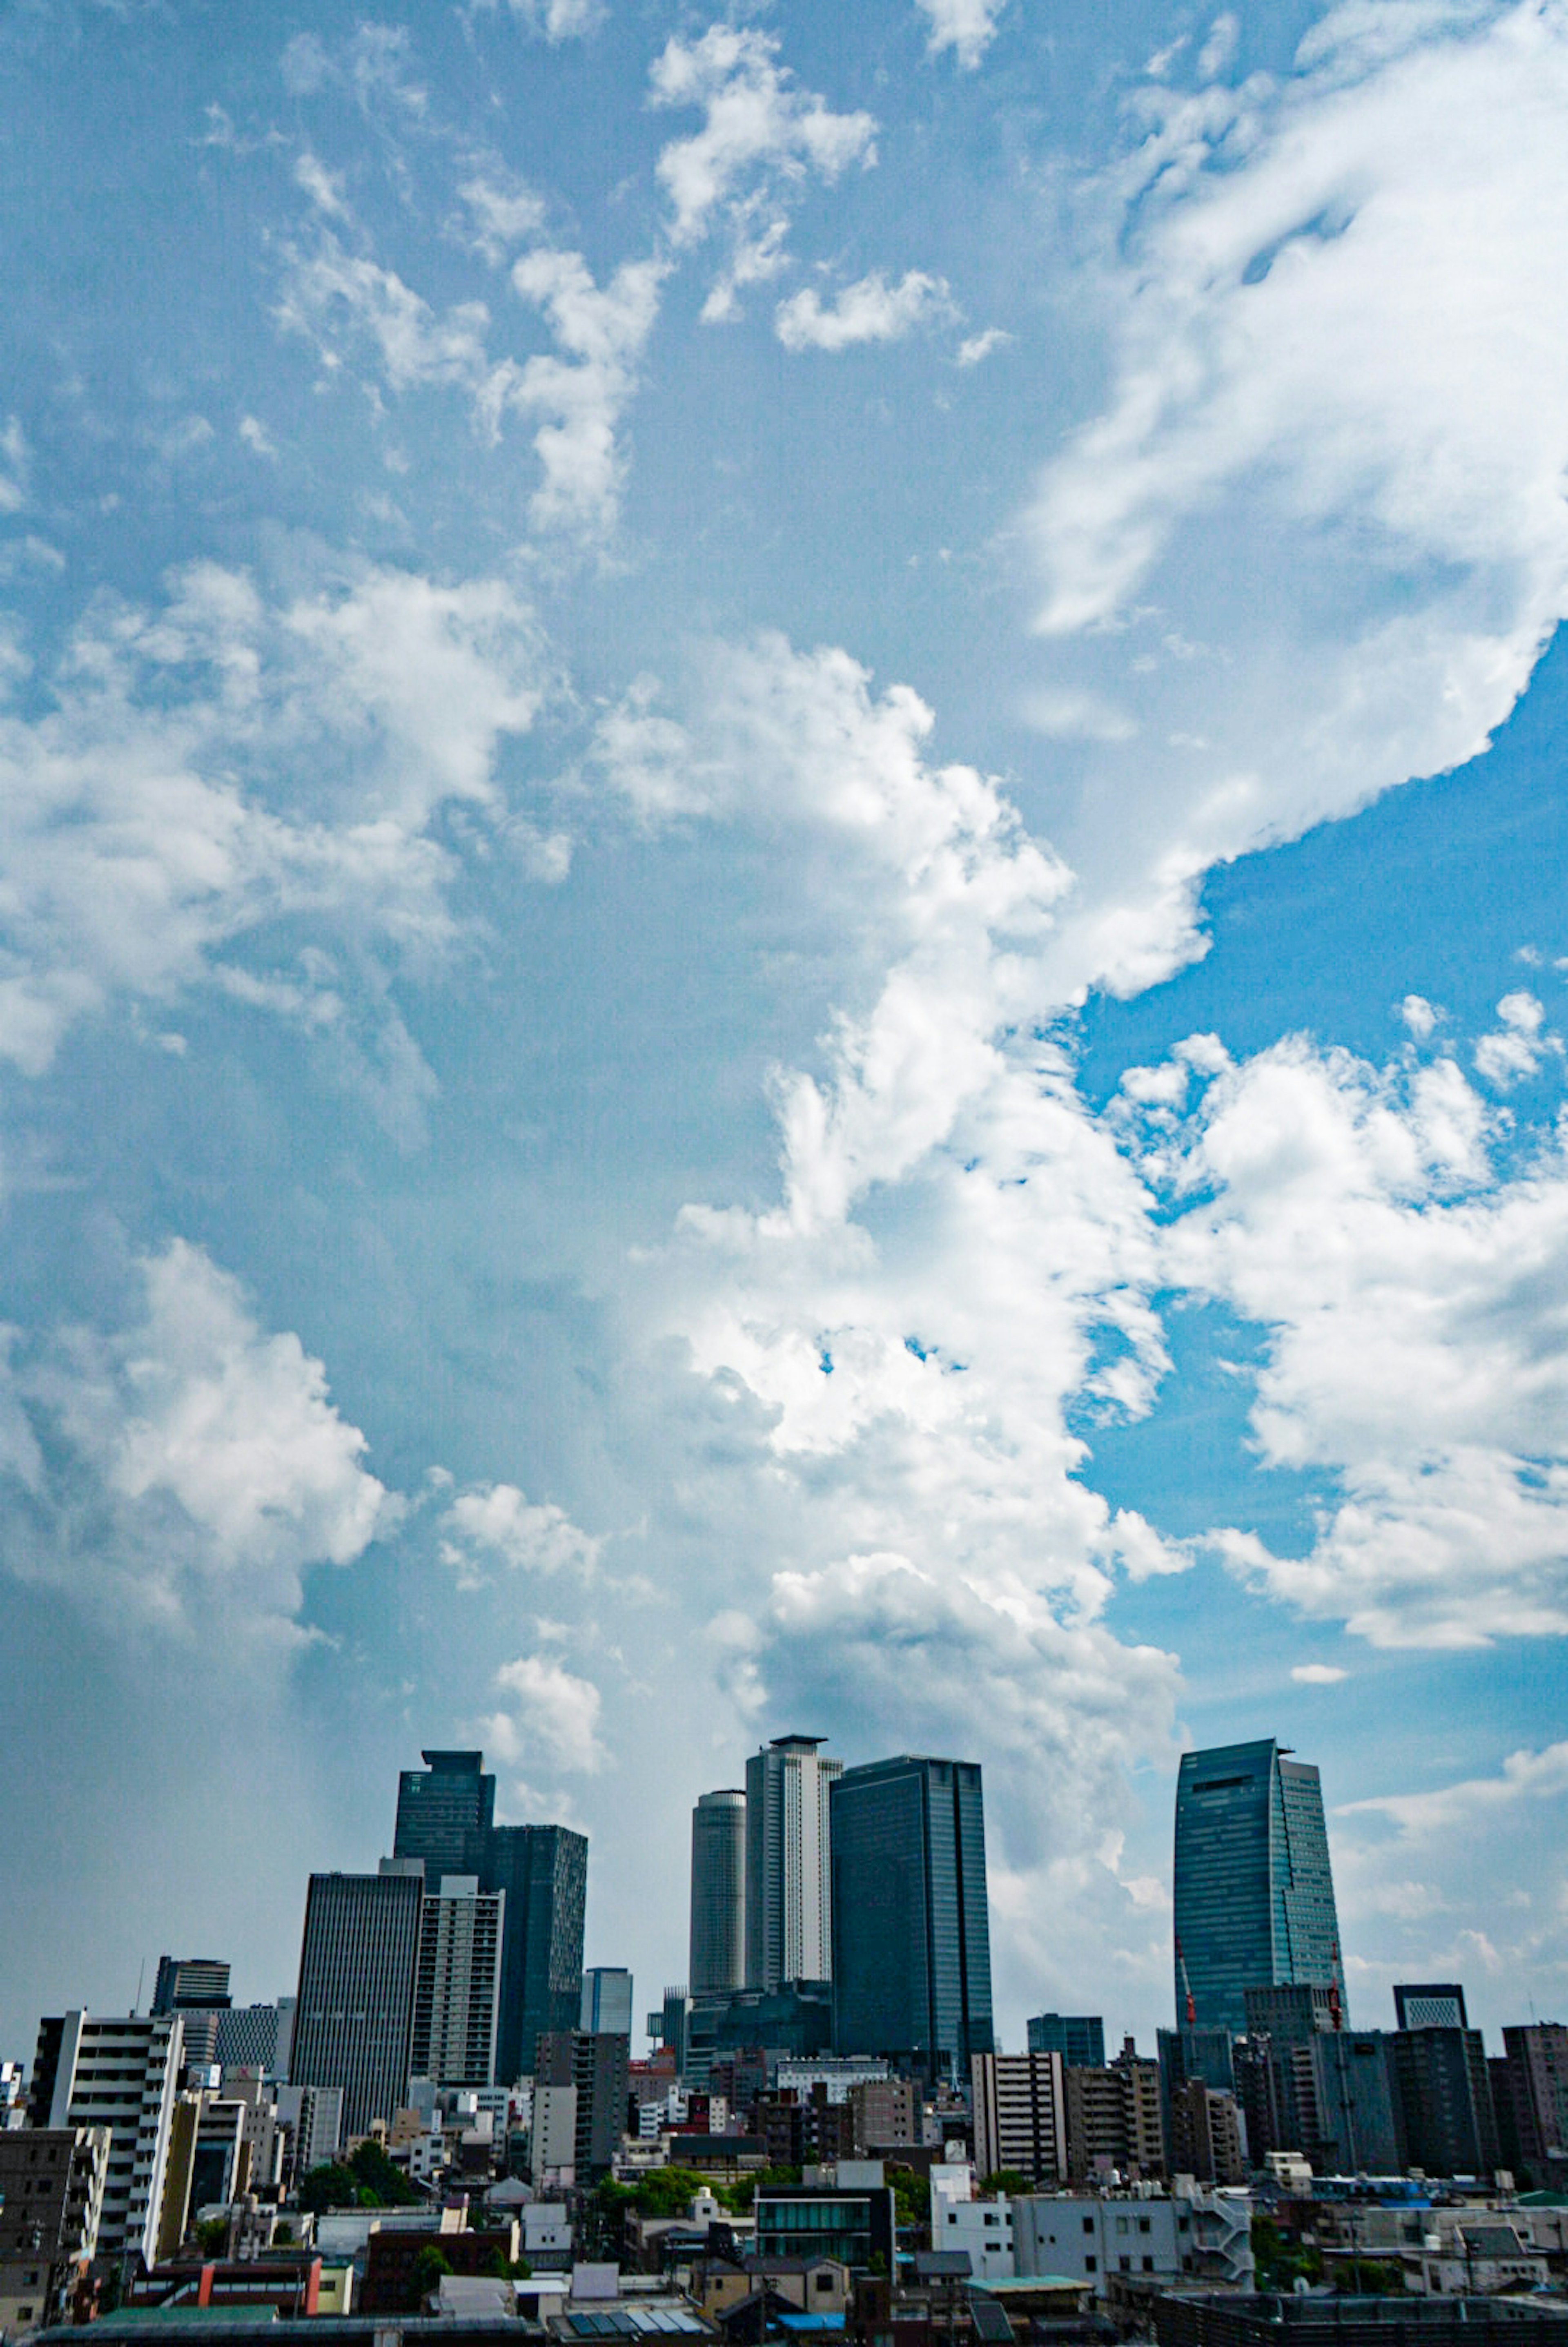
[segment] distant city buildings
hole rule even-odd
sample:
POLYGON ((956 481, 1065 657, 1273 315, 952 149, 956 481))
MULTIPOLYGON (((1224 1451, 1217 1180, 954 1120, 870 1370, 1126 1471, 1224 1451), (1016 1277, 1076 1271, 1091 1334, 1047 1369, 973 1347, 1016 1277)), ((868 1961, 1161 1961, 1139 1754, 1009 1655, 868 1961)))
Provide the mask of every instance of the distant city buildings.
POLYGON ((842 1772, 842 1762, 821 1754, 820 1737, 792 1735, 775 1739, 748 1760, 746 1774, 746 1986, 769 1993, 794 1982, 826 1982, 831 1975, 832 1932, 829 1795, 831 1784, 842 1772))

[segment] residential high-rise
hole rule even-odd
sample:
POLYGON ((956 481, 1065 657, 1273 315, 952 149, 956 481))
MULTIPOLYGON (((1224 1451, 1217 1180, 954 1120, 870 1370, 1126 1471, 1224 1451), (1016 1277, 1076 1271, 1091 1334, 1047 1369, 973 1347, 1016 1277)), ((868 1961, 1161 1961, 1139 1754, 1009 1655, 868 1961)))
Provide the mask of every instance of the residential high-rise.
POLYGON ((579 2185, 608 2172, 627 2123, 629 2086, 629 2038, 618 2033, 570 2031, 543 2034, 539 2039, 535 2091, 572 2087, 575 2090, 575 2130, 574 2163, 579 2185))
POLYGON ((1065 2116, 1068 2170, 1073 2181, 1089 2181, 1112 2169, 1149 2180, 1166 2172, 1160 2070, 1156 2061, 1140 2057, 1131 2038, 1109 2065, 1064 2067, 1065 2116))
POLYGON ((580 2015, 588 1845, 585 1836, 560 1826, 492 1827, 482 1838, 479 1879, 483 1891, 504 1892, 506 1904, 495 2063, 496 2083, 509 2086, 534 2073, 536 2044, 540 2034, 572 2031, 580 2015))
POLYGON ((631 2035, 634 1984, 632 1973, 624 1967, 601 1967, 590 1968, 582 1974, 579 2028, 590 2034, 631 2035))
POLYGON ((1306 1982, 1332 1987, 1342 2019, 1348 2018, 1319 1772, 1269 1739, 1184 1755, 1176 1795, 1174 1869, 1175 1979, 1177 2027, 1222 2028, 1238 2034, 1246 2029, 1246 1992, 1250 1988, 1306 1982))
POLYGON ((1505 2052, 1500 2063, 1490 2065, 1503 2091, 1501 2096, 1509 2120, 1509 2156, 1539 2188, 1563 2188, 1568 2182, 1568 2026, 1556 2022, 1506 2025, 1502 2033, 1505 2052))
POLYGON ((1497 2131, 1490 2076, 1480 2030, 1437 2027, 1400 2029, 1384 2037, 1401 2164, 1436 2177, 1491 2177, 1499 2164, 1497 2131))
POLYGON ((983 2177, 1005 2170, 1023 2175, 1047 2189, 1063 2186, 1068 2173, 1064 2074, 1061 2055, 1054 2053, 1014 2055, 976 2054, 971 2062, 976 2167, 983 2177))
POLYGON ((792 1981, 827 1981, 831 1977, 832 1933, 829 1788, 841 1773, 842 1762, 821 1756, 822 1737, 793 1735, 772 1740, 747 1763, 745 1924, 747 1987, 771 1992, 792 1981))
POLYGON ((1026 2042, 1028 2052, 1060 2052, 1067 2067, 1104 2067, 1105 2060, 1103 2016, 1097 2015, 1066 2015, 1049 2012, 1026 2020, 1026 2042))
POLYGON ((445 2087, 485 2087, 494 2082, 504 1909, 504 1894, 482 1892, 474 1875, 442 1876, 432 1895, 428 1885, 422 1917, 410 2053, 410 2074, 445 2087))
POLYGON ((298 2086, 341 2086, 343 2096, 342 2126, 350 2136, 366 2133, 374 2118, 388 2119, 407 2101, 414 1990, 424 1897, 423 1868, 417 1860, 392 1860, 377 1874, 313 1873, 309 1881, 290 2078, 298 2086))
POLYGON ((55 2129, 0 2127, 0 2334, 8 2338, 69 2319, 68 2293, 97 2251, 111 2138, 108 2127, 101 2125, 55 2129))
POLYGON ((724 1993, 746 1985, 746 1792, 727 1788, 700 1795, 693 1811, 690 1894, 689 1989, 693 1996, 724 1993))
POLYGON ((165 1953, 159 1960, 151 2009, 154 2014, 189 2010, 223 2011, 230 2007, 230 1964, 225 1961, 209 1958, 176 1958, 165 1953))
POLYGON ((977 1763, 904 1756, 846 1770, 830 1784, 834 2039, 840 2052, 881 2055, 934 2086, 966 2080, 972 2055, 993 2052, 993 2039, 982 1773, 977 1763))
POLYGON ((178 2014, 105 2017, 76 2010, 41 2021, 33 2070, 29 2115, 32 2127, 56 2130, 107 2127, 110 2137, 97 2235, 97 2253, 106 2258, 131 2252, 153 2264, 183 2052, 183 2021, 178 2014))
POLYGON ((494 1824, 495 1778, 483 1771, 483 1751, 429 1749, 423 1751, 424 1769, 401 1771, 392 1854, 397 1859, 422 1859, 431 1885, 443 1876, 472 1873, 478 1860, 473 1838, 486 1833, 494 1824))

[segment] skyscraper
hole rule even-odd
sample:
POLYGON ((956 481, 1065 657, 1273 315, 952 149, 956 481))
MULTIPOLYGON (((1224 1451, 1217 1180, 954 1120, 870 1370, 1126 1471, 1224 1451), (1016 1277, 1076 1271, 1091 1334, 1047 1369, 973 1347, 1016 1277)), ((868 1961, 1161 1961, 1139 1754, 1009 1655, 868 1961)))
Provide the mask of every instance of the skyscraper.
POLYGON ((151 2010, 155 2014, 190 2010, 217 2011, 229 2008, 230 1964, 226 1961, 209 1958, 176 1958, 165 1953, 159 1961, 151 2010))
POLYGON ((411 2074, 450 2087, 484 2087, 494 2083, 504 1910, 504 1894, 482 1892, 474 1875, 446 1875, 423 1902, 415 1985, 410 2059, 411 2074))
POLYGON ((484 1891, 504 1892, 506 1903, 495 2065, 496 2082, 507 2086, 534 2072, 536 2042, 541 2034, 573 2031, 580 2014, 588 1843, 585 1837, 561 1826, 493 1827, 481 1837, 480 1884, 484 1891))
POLYGON ((775 1739, 747 1761, 745 1926, 747 1987, 771 1991, 795 1980, 830 1980, 832 1942, 829 1790, 843 1764, 820 1755, 823 1737, 794 1735, 775 1739))
POLYGON ((297 2086, 340 2086, 343 2092, 342 2126, 349 2135, 363 2134, 375 2118, 390 2119, 407 2099, 413 1999, 424 1892, 421 1863, 393 1860, 374 1875, 314 1874, 310 1877, 290 2077, 297 2086))
POLYGON ((746 1795, 743 1789, 725 1788, 700 1795, 692 1814, 690 1901, 689 1987, 693 1996, 720 1993, 744 1986, 746 1979, 746 1795))
POLYGON ((589 1969, 583 1973, 579 2026, 584 2033, 600 2034, 624 2034, 630 2040, 634 1991, 633 1976, 627 1968, 601 1966, 589 1969))
POLYGON ((1177 2026, 1245 2031, 1247 1989, 1290 1983, 1321 1983, 1333 1988, 1342 2021, 1346 2014, 1338 1925, 1319 1771, 1269 1739, 1184 1755, 1180 1768, 1176 1809, 1174 1878, 1176 2004, 1177 2026))
POLYGON ((1060 2051, 1068 2067, 1105 2067, 1105 2058, 1103 2016, 1097 2015, 1069 2015, 1049 2013, 1028 2018, 1026 2024, 1027 2049, 1030 2053, 1060 2051))
POLYGON ((907 1756, 846 1770, 830 1784, 829 1798, 835 2041, 841 2052, 881 2055, 919 2073, 931 2084, 966 2080, 972 2055, 993 2052, 993 2043, 982 1780, 979 1764, 907 1756))
POLYGON ((420 1859, 424 1862, 427 1881, 433 1888, 440 1877, 472 1872, 477 1860, 473 1837, 485 1833, 494 1824, 495 1777, 484 1773, 482 1751, 429 1749, 423 1751, 425 1769, 401 1771, 392 1854, 397 1859, 420 1859))

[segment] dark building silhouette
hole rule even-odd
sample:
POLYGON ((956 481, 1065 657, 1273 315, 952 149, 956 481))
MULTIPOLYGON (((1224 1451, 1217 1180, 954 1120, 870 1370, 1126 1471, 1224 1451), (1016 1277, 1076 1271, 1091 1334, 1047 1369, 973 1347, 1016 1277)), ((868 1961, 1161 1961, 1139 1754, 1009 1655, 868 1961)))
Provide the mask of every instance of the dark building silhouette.
POLYGON ((423 1752, 424 1769, 401 1771, 392 1854, 397 1859, 419 1859, 424 1862, 426 1880, 432 1890, 442 1876, 472 1873, 473 1837, 486 1833, 494 1825, 495 1778, 484 1772, 482 1751, 427 1749, 423 1752))
POLYGON ((572 2032, 578 2019, 581 2000, 588 1844, 585 1836, 557 1825, 493 1827, 479 1839, 477 1871, 482 1891, 505 1893, 495 2065, 496 2081, 506 2086, 533 2072, 537 2041, 542 2034, 572 2032))

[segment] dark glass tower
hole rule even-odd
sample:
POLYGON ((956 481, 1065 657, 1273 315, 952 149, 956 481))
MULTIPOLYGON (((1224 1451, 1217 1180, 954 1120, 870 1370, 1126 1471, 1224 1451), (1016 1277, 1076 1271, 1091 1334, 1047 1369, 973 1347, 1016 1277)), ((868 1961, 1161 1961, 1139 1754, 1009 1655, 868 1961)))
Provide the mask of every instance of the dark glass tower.
POLYGON ((969 2077, 971 2056, 993 2050, 982 1777, 978 1764, 906 1756, 844 1771, 830 1789, 835 2042, 840 2052, 884 2055, 931 2082, 969 2077))
POLYGON ((373 2119, 390 2119, 407 2100, 415 1975, 423 1904, 423 1883, 418 1870, 401 1870, 393 1860, 376 1875, 314 1874, 310 1878, 290 2075, 295 2085, 342 2087, 344 2130, 352 2136, 367 2132, 373 2119))
POLYGON ((496 2083, 509 2085, 534 2072, 536 2043, 541 2034, 572 2032, 578 2023, 582 1992, 587 1850, 586 1837, 557 1825, 491 1828, 479 1840, 478 1870, 482 1890, 505 1893, 495 2066, 496 2083))
POLYGON ((443 1875, 473 1871, 472 1837, 488 1832, 494 1822, 495 1778, 483 1772, 483 1752, 475 1750, 424 1750, 425 1769, 401 1771, 392 1856, 423 1860, 428 1888, 434 1892, 443 1875))
POLYGON ((1176 1795, 1174 1869, 1176 2009, 1178 2028, 1247 2030, 1247 1989, 1315 1983, 1332 1990, 1341 2024, 1348 2022, 1336 1911, 1319 1771, 1270 1739, 1184 1755, 1176 1795))

